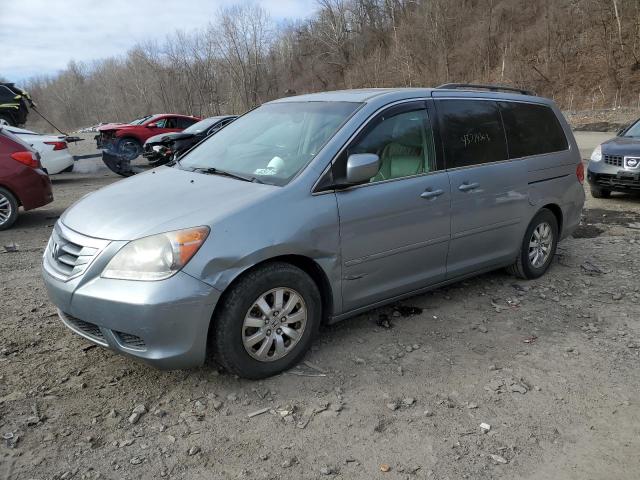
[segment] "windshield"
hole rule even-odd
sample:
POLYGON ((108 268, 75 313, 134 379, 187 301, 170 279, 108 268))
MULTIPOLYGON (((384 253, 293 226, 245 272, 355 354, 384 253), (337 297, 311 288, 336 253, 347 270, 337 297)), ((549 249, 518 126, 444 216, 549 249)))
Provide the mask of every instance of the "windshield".
POLYGON ((131 125, 139 125, 143 123, 148 119, 152 117, 152 115, 148 115, 134 120, 129 123, 131 125))
POLYGON ((211 117, 200 121, 193 124, 187 128, 182 131, 185 133, 192 133, 194 134, 199 133, 207 129, 214 124, 220 120, 220 117, 211 117))
POLYGON ((625 137, 640 137, 640 121, 637 121, 637 122, 630 127, 629 127, 627 131, 624 132, 622 136, 625 137))
POLYGON ((284 102, 264 105, 239 118, 199 145, 180 160, 180 168, 226 171, 248 178, 254 178, 264 183, 282 186, 289 182, 319 151, 361 104, 348 102, 284 102))

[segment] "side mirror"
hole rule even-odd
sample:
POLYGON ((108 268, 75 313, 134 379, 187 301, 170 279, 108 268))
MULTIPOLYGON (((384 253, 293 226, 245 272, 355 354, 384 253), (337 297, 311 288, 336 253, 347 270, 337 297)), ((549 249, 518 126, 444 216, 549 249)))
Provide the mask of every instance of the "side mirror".
POLYGON ((156 128, 158 127, 157 123, 153 122, 152 122, 147 125, 147 128, 156 128))
POLYGON ((347 182, 350 184, 358 184, 367 182, 378 173, 380 166, 380 159, 377 154, 363 153, 361 154, 353 154, 349 156, 347 160, 346 175, 347 182))
POLYGON ((622 135, 626 129, 626 127, 624 127, 620 129, 616 132, 616 136, 622 136, 622 135))

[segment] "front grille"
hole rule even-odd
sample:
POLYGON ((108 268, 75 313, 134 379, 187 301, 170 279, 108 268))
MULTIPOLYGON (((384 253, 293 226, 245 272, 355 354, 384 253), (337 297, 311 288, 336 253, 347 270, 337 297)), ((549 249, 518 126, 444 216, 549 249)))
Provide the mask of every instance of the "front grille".
POLYGON ((636 180, 635 178, 630 176, 626 177, 608 174, 598 174, 595 178, 595 183, 600 186, 605 187, 621 187, 626 189, 635 190, 640 190, 640 179, 636 180))
POLYGON ((130 334, 122 332, 114 332, 117 336, 121 343, 126 346, 132 348, 142 350, 146 349, 146 345, 143 339, 137 336, 130 334))
POLYGON ((92 323, 81 320, 66 313, 61 313, 61 318, 67 323, 69 327, 97 342, 102 344, 106 344, 106 341, 104 335, 98 326, 92 323))
POLYGON ((623 156, 608 155, 604 155, 604 162, 607 164, 619 167, 623 167, 624 163, 623 162, 623 156))
POLYGON ((51 274, 62 280, 68 280, 82 274, 99 252, 108 242, 106 241, 83 236, 64 227, 59 224, 56 224, 45 253, 45 266, 51 274))

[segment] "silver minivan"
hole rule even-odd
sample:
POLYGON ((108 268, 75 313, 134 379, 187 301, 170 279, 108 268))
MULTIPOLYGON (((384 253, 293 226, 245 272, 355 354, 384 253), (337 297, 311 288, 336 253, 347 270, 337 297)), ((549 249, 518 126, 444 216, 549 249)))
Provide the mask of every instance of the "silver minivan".
POLYGON ((503 266, 524 279, 538 278, 549 268, 558 243, 578 225, 584 200, 584 170, 572 131, 553 102, 521 90, 452 84, 437 89, 373 89, 338 91, 283 98, 254 109, 187 153, 176 163, 113 184, 83 198, 65 212, 56 225, 43 257, 43 274, 48 293, 66 327, 91 341, 165 369, 200 366, 209 353, 230 372, 249 378, 262 378, 285 370, 302 358, 323 323, 332 323, 385 304, 503 266))

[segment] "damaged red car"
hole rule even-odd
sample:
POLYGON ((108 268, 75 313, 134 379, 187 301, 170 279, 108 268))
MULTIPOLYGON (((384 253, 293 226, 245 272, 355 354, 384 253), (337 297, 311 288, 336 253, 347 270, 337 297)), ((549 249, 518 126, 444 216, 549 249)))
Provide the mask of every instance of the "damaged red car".
POLYGON ((136 158, 142 153, 143 145, 148 138, 159 134, 175 132, 180 132, 200 120, 200 118, 191 116, 175 114, 157 114, 143 117, 126 124, 122 123, 112 123, 104 125, 98 128, 99 133, 95 138, 98 149, 105 149, 118 154, 129 160, 136 158))

